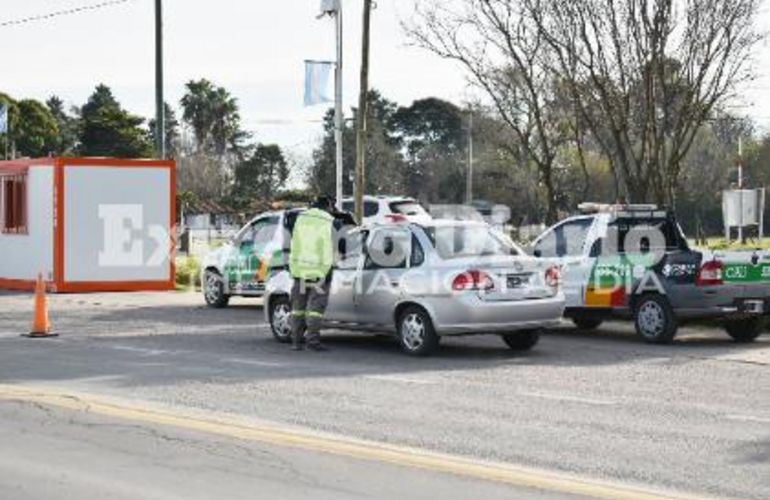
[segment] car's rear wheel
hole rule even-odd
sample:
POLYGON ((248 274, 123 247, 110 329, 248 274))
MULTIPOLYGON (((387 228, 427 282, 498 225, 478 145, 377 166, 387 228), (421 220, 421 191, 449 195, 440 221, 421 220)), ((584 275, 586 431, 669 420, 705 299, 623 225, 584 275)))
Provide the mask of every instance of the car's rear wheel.
POLYGON ((210 306, 216 308, 224 308, 229 304, 230 296, 225 293, 224 286, 224 280, 220 274, 213 270, 209 269, 205 271, 203 284, 205 301, 210 306))
POLYGON ((541 330, 527 330, 503 335, 502 338, 509 348, 516 351, 527 351, 532 349, 539 342, 541 335, 541 330))
POLYGON ((762 332, 766 324, 765 318, 760 317, 754 317, 738 320, 730 320, 725 323, 724 327, 728 334, 738 343, 746 343, 753 342, 762 332))
POLYGON ((578 329, 585 330, 593 330, 599 327, 603 322, 603 320, 598 318, 586 317, 577 316, 571 319, 573 323, 578 329))
POLYGON ((273 335, 276 340, 281 343, 287 343, 291 342, 291 306, 289 298, 285 296, 279 296, 271 299, 269 312, 270 326, 273 335))
POLYGON ((440 338, 436 333, 430 317, 424 309, 417 307, 407 307, 399 316, 397 323, 398 340, 401 348, 405 353, 415 356, 427 356, 435 352, 439 346, 440 338))
POLYGON ((645 295, 640 298, 635 305, 633 314, 636 331, 644 340, 650 343, 665 344, 672 342, 676 334, 678 326, 674 313, 668 301, 664 296, 658 295, 645 295))

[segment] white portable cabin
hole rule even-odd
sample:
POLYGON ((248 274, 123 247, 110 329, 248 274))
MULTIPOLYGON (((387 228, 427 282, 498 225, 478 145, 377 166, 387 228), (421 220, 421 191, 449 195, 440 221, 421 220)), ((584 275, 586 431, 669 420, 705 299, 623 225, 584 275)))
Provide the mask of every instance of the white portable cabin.
POLYGON ((79 292, 169 290, 174 289, 175 207, 175 163, 170 161, 140 160, 122 160, 107 158, 45 158, 32 160, 0 161, 0 289, 32 290, 39 273, 43 276, 49 290, 55 292, 79 292))

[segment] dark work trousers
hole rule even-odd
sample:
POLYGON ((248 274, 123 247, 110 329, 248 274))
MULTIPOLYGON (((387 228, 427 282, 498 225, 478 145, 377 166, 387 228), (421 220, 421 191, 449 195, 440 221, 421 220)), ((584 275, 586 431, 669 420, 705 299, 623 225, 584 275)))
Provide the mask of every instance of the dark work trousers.
POLYGON ((298 345, 304 337, 308 344, 316 344, 320 342, 320 331, 324 312, 327 306, 330 284, 330 279, 311 281, 295 278, 293 284, 291 295, 292 317, 292 340, 294 345, 298 345))

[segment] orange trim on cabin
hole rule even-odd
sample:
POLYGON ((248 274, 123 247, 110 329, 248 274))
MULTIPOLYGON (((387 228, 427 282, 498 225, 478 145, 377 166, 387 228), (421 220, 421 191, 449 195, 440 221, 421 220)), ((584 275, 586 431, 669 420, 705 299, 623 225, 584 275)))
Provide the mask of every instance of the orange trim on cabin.
POLYGON ((9 171, 14 172, 27 170, 30 166, 45 166, 52 167, 56 164, 57 158, 48 158, 28 159, 4 160, 0 161, 0 171, 9 171))
MULTIPOLYGON (((13 279, 5 278, 0 278, 0 289, 18 291, 33 291, 36 285, 36 281, 30 280, 13 279)), ((51 289, 50 288, 50 283, 47 283, 47 288, 51 289)))
POLYGON ((16 170, 19 169, 23 170, 32 166, 42 166, 55 167, 56 165, 79 166, 124 167, 170 168, 175 168, 175 162, 171 160, 137 159, 125 159, 106 157, 45 157, 47 158, 21 159, 0 161, 0 169, 16 170))
POLYGON ((90 281, 88 282, 66 282, 62 283, 61 287, 57 287, 57 293, 85 293, 108 292, 127 292, 150 291, 174 291, 176 286, 175 281, 118 281, 112 282, 90 281))
POLYGON ((177 241, 176 228, 176 166, 174 162, 171 162, 171 167, 169 171, 170 197, 170 208, 169 231, 170 248, 169 251, 169 266, 170 268, 169 281, 175 285, 176 281, 176 266, 175 262, 176 256, 176 245, 177 241))
POLYGON ((56 159, 62 164, 66 166, 82 166, 86 167, 90 166, 99 167, 134 167, 157 168, 166 168, 175 169, 175 162, 171 160, 135 159, 123 159, 104 157, 105 158, 97 157, 80 158, 74 157, 62 157, 56 159))
POLYGON ((64 191, 64 169, 59 159, 57 159, 54 172, 54 218, 53 216, 54 232, 53 251, 54 255, 53 268, 54 280, 57 290, 62 287, 64 279, 64 191))
MULTIPOLYGON (((46 290, 50 293, 86 293, 109 292, 166 291, 171 291, 175 290, 176 285, 174 281, 146 281, 124 282, 66 282, 59 284, 48 281, 46 284, 46 290)), ((36 285, 36 281, 16 279, 0 278, 0 290, 24 291, 31 292, 35 290, 36 285)))

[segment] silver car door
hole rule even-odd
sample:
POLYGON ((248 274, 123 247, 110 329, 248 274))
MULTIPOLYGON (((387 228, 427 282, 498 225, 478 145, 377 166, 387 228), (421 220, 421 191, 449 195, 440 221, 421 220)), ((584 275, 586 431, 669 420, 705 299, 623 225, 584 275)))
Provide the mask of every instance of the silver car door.
POLYGON ((355 322, 355 296, 354 292, 359 274, 363 265, 363 254, 362 247, 354 235, 349 239, 347 253, 340 256, 333 269, 329 300, 325 316, 328 321, 349 322, 355 322))
POLYGON ((363 267, 360 274, 360 278, 355 289, 357 322, 366 324, 389 325, 394 323, 393 315, 395 307, 402 294, 401 282, 408 269, 408 257, 411 251, 412 234, 408 227, 388 227, 374 230, 367 240, 363 267))

